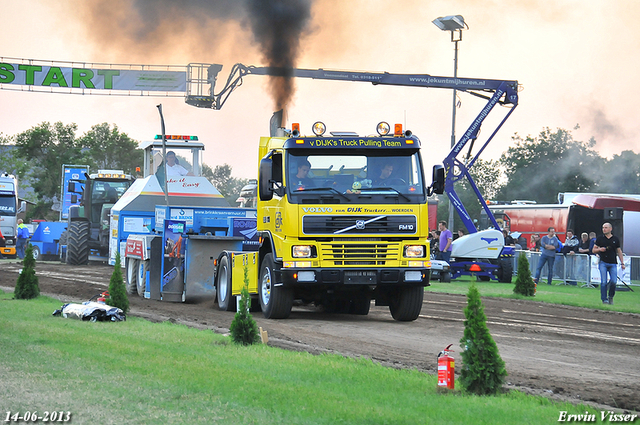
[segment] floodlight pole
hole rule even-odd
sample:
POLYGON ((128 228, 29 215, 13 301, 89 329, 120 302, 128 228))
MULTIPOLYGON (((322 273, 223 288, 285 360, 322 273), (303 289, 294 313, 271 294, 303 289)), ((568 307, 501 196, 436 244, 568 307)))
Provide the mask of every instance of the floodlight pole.
MULTIPOLYGON (((437 18, 431 22, 442 30, 451 32, 451 41, 454 42, 454 80, 457 80, 458 56, 458 43, 462 38, 462 31, 465 27, 468 28, 461 15, 453 15, 449 16, 437 18)), ((457 91, 454 87, 453 91, 452 114, 451 149, 455 146, 456 142, 455 130, 456 118, 456 109, 457 91)), ((449 200, 449 208, 448 227, 453 233, 454 221, 454 209, 451 200, 449 200)), ((451 173, 453 170, 449 170, 451 173)))
MULTIPOLYGON (((462 30, 451 30, 451 41, 454 42, 454 80, 457 79, 458 59, 458 43, 462 38, 462 30), (455 38, 455 33, 458 33, 458 38, 455 38)), ((454 87, 453 91, 452 112, 451 149, 456 145, 456 109, 457 91, 454 87)), ((454 233, 454 209, 451 200, 449 200, 449 207, 448 228, 454 233)))

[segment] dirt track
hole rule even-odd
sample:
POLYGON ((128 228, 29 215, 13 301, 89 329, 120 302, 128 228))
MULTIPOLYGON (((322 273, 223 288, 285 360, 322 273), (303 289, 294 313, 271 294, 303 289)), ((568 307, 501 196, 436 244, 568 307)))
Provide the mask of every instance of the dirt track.
MULTIPOLYGON (((507 367, 509 386, 531 393, 573 402, 591 402, 601 409, 612 407, 640 412, 640 315, 553 305, 530 301, 483 298, 489 327, 507 367)), ((254 316, 259 325, 269 332, 269 345, 315 353, 331 352, 349 356, 364 356, 391 367, 414 368, 436 373, 436 354, 451 342, 458 362, 466 300, 465 296, 430 293, 426 292, 421 317, 414 322, 402 323, 393 321, 387 307, 372 307, 369 316, 330 315, 308 308, 296 307, 288 320, 266 320, 259 312, 254 316)), ((72 266, 41 262, 36 266, 41 292, 67 302, 83 301, 107 289, 112 268, 104 266, 72 266)), ((130 296, 131 314, 155 321, 170 320, 196 327, 212 329, 218 332, 227 332, 234 314, 219 311, 212 301, 196 304, 163 303, 130 296)), ((15 261, 1 260, 0 265, 0 289, 13 290, 21 264, 15 261)))

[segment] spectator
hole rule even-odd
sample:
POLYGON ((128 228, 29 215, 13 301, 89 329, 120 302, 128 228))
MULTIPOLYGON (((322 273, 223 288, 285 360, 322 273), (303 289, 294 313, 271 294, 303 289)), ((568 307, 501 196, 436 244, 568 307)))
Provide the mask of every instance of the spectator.
POLYGON ((17 238, 16 248, 17 254, 20 259, 23 259, 25 255, 25 251, 26 245, 30 236, 29 230, 24 224, 22 219, 18 219, 17 238))
POLYGON ((431 231, 432 235, 431 252, 435 257, 437 259, 439 255, 439 241, 440 231, 438 230, 433 230, 431 231))
POLYGON ((540 238, 539 234, 535 233, 531 235, 529 246, 529 250, 532 251, 539 252, 540 250, 540 238))
POLYGON ((542 269, 546 263, 548 267, 548 285, 552 285, 553 276, 554 272, 555 254, 560 245, 560 242, 556 236, 554 227, 548 227, 548 234, 540 239, 542 253, 540 257, 535 276, 534 282, 538 283, 542 269))
MULTIPOLYGON (((572 229, 568 229, 566 233, 565 243, 562 249, 562 252, 565 256, 565 264, 566 266, 565 277, 575 278, 574 270, 575 266, 575 255, 578 251, 580 242, 574 234, 572 229)), ((567 283, 571 285, 575 285, 578 283, 573 280, 568 280, 567 283)))
POLYGON ((620 267, 624 270, 625 268, 623 254, 621 248, 620 241, 616 236, 612 234, 612 225, 609 223, 604 223, 602 229, 604 235, 597 237, 592 252, 600 255, 599 269, 601 277, 601 299, 604 304, 613 304, 613 298, 615 294, 617 279, 617 268, 616 255, 621 263, 620 267), (607 272, 610 279, 607 284, 607 272), (607 296, 607 286, 608 288, 608 299, 607 296))
POLYGON ((565 243, 562 249, 562 253, 565 255, 575 255, 578 251, 580 243, 579 239, 574 234, 572 229, 568 229, 566 233, 565 243))
MULTIPOLYGON (((0 248, 6 246, 6 242, 4 237, 1 231, 0 232, 0 248)), ((0 251, 0 259, 4 259, 4 257, 2 253, 2 251, 0 251)))
POLYGON ((585 232, 584 231, 581 235, 581 243, 580 241, 578 252, 582 254, 591 254, 591 250, 590 248, 591 242, 589 239, 589 235, 585 232))
POLYGON ((596 233, 594 232, 590 232, 589 234, 590 244, 589 248, 590 252, 590 254, 594 254, 593 249, 596 239, 596 233))
POLYGON ((515 246, 515 242, 513 238, 513 237, 510 236, 508 230, 504 228, 502 232, 504 237, 504 242, 505 246, 515 246))
POLYGON ((440 221, 439 224, 440 233, 439 240, 439 247, 440 253, 438 259, 446 261, 447 263, 450 261, 451 251, 451 245, 453 240, 453 236, 451 231, 447 227, 446 221, 440 221))
POLYGON ((459 229, 457 232, 457 237, 459 238, 465 235, 465 230, 463 229, 459 229))

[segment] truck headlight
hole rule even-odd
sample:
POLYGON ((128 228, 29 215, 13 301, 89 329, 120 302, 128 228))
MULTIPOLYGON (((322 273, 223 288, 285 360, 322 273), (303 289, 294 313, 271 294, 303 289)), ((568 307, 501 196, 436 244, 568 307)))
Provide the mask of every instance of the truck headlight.
POLYGON ((409 258, 423 258, 425 255, 425 247, 422 245, 407 245, 404 249, 404 257, 409 258))
POLYGON ((293 246, 292 249, 292 254, 293 258, 311 258, 312 256, 312 247, 308 245, 299 245, 297 246, 293 246))

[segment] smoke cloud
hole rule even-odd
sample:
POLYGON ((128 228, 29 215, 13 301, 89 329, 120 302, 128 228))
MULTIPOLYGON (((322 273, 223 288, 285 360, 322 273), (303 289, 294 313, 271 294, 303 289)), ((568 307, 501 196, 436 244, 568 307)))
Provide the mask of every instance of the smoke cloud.
POLYGON ((256 45, 268 67, 283 68, 282 77, 269 77, 270 89, 277 110, 285 107, 291 99, 294 89, 291 69, 295 66, 300 50, 301 39, 305 34, 311 14, 311 0, 90 0, 74 3, 87 30, 87 34, 119 63, 125 62, 158 64, 164 61, 180 64, 191 62, 215 62, 230 65, 228 61, 241 61, 256 45))
POLYGON ((307 0, 246 0, 249 17, 254 38, 261 48, 262 53, 269 67, 282 69, 282 76, 270 77, 271 93, 276 104, 276 110, 283 108, 289 103, 294 91, 292 70, 295 66, 300 48, 300 39, 306 29, 311 13, 311 2, 307 0))

